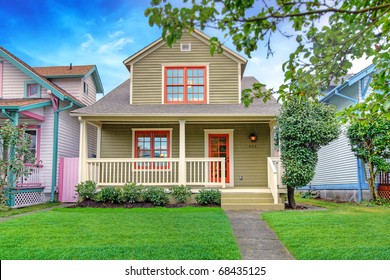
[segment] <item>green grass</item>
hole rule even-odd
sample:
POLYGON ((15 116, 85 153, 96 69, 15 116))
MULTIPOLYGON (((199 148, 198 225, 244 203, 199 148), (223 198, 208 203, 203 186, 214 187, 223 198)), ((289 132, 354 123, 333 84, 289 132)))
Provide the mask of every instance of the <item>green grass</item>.
POLYGON ((297 199, 297 202, 304 203, 327 208, 327 210, 321 211, 299 211, 267 212, 262 214, 263 217, 296 259, 305 260, 390 260, 390 207, 368 207, 364 204, 360 205, 349 203, 335 203, 310 199, 297 199))
POLYGON ((189 260, 206 259, 241 259, 240 252, 233 235, 227 216, 220 208, 196 208, 188 207, 172 209, 162 208, 138 209, 126 209, 122 208, 110 209, 75 208, 59 208, 44 212, 28 215, 0 223, 0 259, 96 259, 138 259, 143 260, 166 259, 185 259, 189 260))
POLYGON ((58 202, 55 202, 51 203, 47 203, 30 206, 22 208, 14 208, 16 209, 10 208, 5 211, 0 211, 0 218, 3 218, 19 214, 21 214, 38 210, 40 210, 56 206, 60 205, 60 203, 58 202))

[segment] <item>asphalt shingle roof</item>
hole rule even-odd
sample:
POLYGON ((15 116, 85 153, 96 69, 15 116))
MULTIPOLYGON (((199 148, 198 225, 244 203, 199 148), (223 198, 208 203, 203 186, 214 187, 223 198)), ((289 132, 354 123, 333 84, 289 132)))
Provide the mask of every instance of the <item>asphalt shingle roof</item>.
MULTIPOLYGON (((128 79, 94 104, 71 112, 77 115, 88 115, 105 116, 103 115, 132 116, 152 115, 173 116, 177 115, 184 116, 231 116, 235 115, 244 116, 278 116, 281 105, 273 98, 265 103, 261 100, 257 100, 247 108, 242 104, 170 104, 130 105, 130 79, 128 79)), ((258 82, 255 77, 244 77, 242 81, 242 89, 251 88, 253 83, 258 82)))
POLYGON ((74 66, 61 66, 39 67, 34 67, 32 68, 42 76, 46 77, 55 76, 83 76, 87 74, 94 66, 95 65, 78 65, 74 66))

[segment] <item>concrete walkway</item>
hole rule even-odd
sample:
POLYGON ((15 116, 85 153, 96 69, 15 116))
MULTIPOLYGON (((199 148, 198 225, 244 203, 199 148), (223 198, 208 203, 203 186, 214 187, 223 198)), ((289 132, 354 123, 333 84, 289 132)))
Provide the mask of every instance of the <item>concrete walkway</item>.
POLYGON ((261 211, 226 211, 231 223, 238 244, 240 249, 243 260, 293 260, 293 257, 279 240, 275 233, 271 230, 264 220, 263 221, 260 215, 261 211))

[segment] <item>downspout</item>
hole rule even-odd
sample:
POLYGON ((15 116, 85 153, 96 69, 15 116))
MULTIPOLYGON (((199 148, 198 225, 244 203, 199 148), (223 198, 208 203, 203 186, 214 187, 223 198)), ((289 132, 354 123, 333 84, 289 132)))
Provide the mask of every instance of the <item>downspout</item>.
POLYGON ((364 178, 364 171, 363 167, 362 160, 358 158, 357 160, 358 182, 358 202, 361 203, 362 201, 362 186, 365 179, 364 178))
MULTIPOLYGON (((51 189, 50 202, 54 202, 54 193, 57 180, 57 172, 58 152, 58 137, 59 113, 63 111, 67 110, 73 107, 74 105, 73 100, 72 102, 71 100, 69 105, 63 108, 58 108, 54 113, 54 124, 53 145, 52 166, 52 178, 51 189)), ((59 107, 59 103, 58 106, 59 107)))

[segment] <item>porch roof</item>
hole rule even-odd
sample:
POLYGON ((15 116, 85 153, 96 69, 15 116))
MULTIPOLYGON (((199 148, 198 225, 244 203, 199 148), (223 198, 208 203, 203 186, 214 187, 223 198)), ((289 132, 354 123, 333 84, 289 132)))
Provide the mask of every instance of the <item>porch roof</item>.
POLYGON ((28 99, 22 98, 24 99, 0 99, 0 109, 10 110, 23 111, 32 109, 46 106, 51 105, 51 103, 50 99, 44 98, 40 98, 28 99))
MULTIPOLYGON (((160 116, 167 116, 171 117, 178 116, 227 116, 274 117, 278 115, 281 105, 273 98, 265 103, 260 100, 255 100, 254 103, 247 108, 242 104, 161 104, 139 105, 130 105, 130 79, 128 79, 97 102, 87 107, 75 110, 71 114, 75 116, 160 116)), ((253 83, 258 81, 253 77, 243 77, 242 84, 243 89, 251 87, 253 83)))

